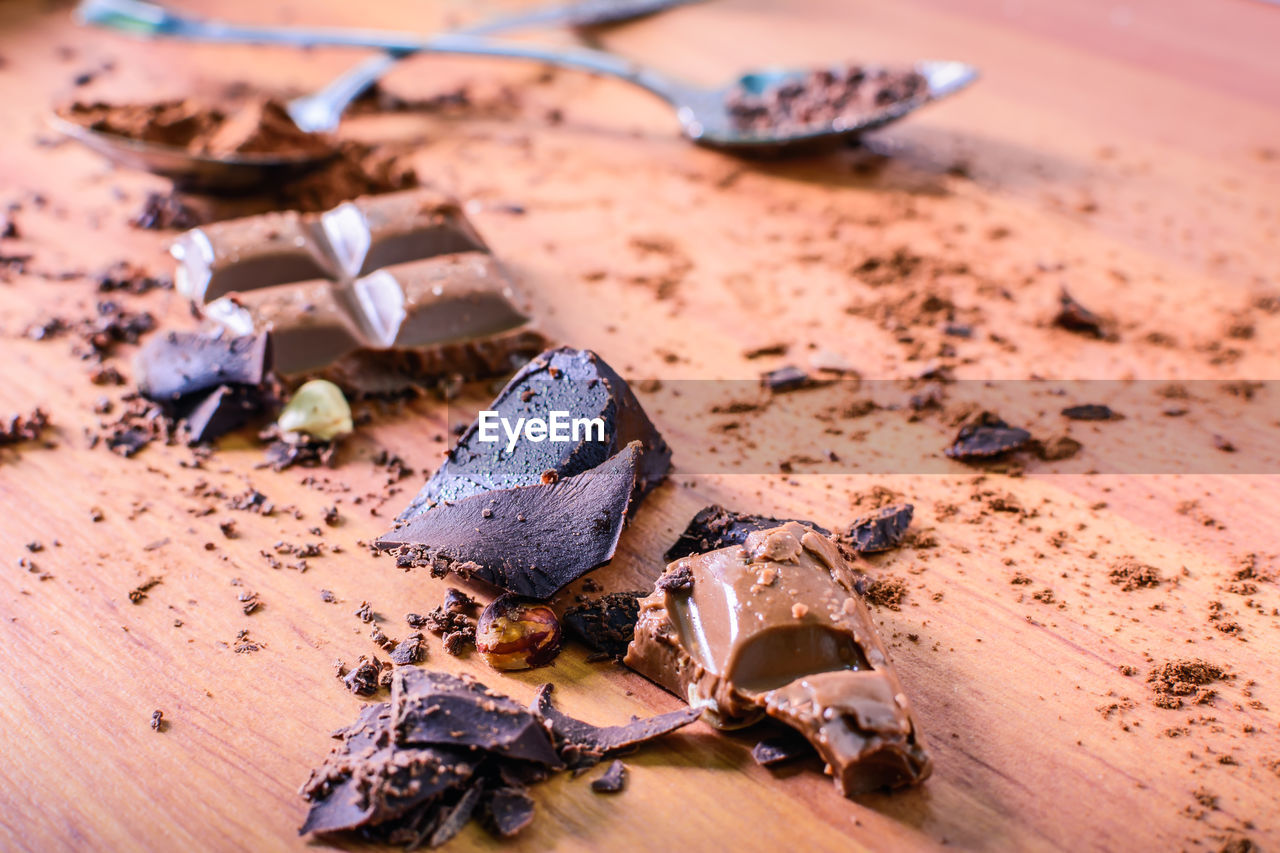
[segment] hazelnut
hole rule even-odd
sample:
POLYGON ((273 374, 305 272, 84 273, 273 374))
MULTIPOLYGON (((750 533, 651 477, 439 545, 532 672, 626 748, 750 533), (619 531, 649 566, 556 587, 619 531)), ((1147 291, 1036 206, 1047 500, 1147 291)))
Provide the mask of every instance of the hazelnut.
POLYGON ((334 384, 325 380, 313 380, 302 385, 282 411, 277 423, 283 433, 300 432, 322 441, 329 441, 353 431, 352 412, 341 390, 334 384))
POLYGON ((546 665, 552 661, 559 652, 561 643, 561 628, 555 613, 550 607, 508 593, 500 596, 484 608, 479 618, 476 631, 476 648, 488 664, 497 670, 517 670, 546 665))

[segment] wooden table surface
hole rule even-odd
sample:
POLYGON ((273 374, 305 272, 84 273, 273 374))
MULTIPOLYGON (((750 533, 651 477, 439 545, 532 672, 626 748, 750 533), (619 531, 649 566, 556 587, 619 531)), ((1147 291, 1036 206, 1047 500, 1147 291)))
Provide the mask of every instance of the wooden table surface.
MULTIPOLYGON (((493 62, 419 57, 394 72, 387 85, 401 94, 432 95, 469 83, 478 103, 461 114, 359 117, 343 133, 416 141, 418 173, 473 203, 475 222, 533 295, 541 324, 555 340, 595 349, 629 377, 745 379, 820 347, 845 355, 864 377, 911 377, 940 357, 966 378, 1268 379, 1277 377, 1280 193, 1280 8, 1245 0, 1100 2, 715 0, 601 36, 609 47, 708 82, 753 64, 954 56, 980 65, 984 79, 971 91, 875 136, 872 148, 790 163, 747 164, 685 144, 664 107, 616 82, 493 62), (1060 286, 1118 319, 1119 342, 1091 340, 1048 325, 1060 286), (976 331, 972 339, 945 338, 925 303, 941 294, 976 331), (916 261, 872 282, 866 262, 902 251, 916 261), (746 361, 746 349, 791 340, 790 357, 746 361)), ((214 96, 239 81, 279 93, 317 86, 358 57, 353 53, 140 43, 73 27, 66 3, 0 3, 0 203, 16 202, 20 239, 0 241, 0 255, 32 254, 27 271, 0 285, 0 413, 47 407, 56 446, 0 449, 0 643, 7 660, 0 686, 0 849, 295 849, 305 806, 296 791, 360 704, 332 675, 332 663, 375 651, 353 610, 368 600, 391 635, 404 635, 403 613, 433 608, 447 584, 370 557, 358 543, 380 533, 437 461, 453 418, 434 398, 378 412, 347 444, 334 471, 260 471, 261 451, 245 437, 228 439, 200 471, 186 449, 153 445, 129 461, 87 443, 94 399, 125 390, 91 386, 67 339, 32 342, 22 330, 52 315, 83 316, 97 298, 90 278, 55 281, 40 273, 97 269, 124 259, 169 273, 165 236, 126 223, 155 179, 113 171, 90 152, 52 142, 42 120, 49 105, 69 98, 142 99, 193 92, 214 96), (335 500, 344 520, 322 538, 344 550, 310 560, 308 571, 272 570, 258 552, 278 541, 303 543, 335 500), (252 485, 292 512, 198 514, 197 480, 234 495, 252 485), (417 470, 388 500, 375 453, 398 452, 417 470), (127 592, 152 575, 163 579, 136 605, 127 592), (264 607, 246 617, 236 595, 257 591, 264 607), (232 652, 240 630, 263 646, 252 655, 232 652), (239 537, 224 538, 218 524, 234 517, 239 537), (168 723, 160 734, 148 727, 155 708, 168 723)), ((681 454, 712 439, 693 425, 654 413, 676 452, 676 473, 647 501, 600 582, 627 589, 652 581, 665 548, 695 509, 710 502, 837 525, 871 506, 880 487, 915 503, 921 541, 869 562, 868 572, 907 580, 901 610, 876 609, 937 769, 919 789, 846 801, 813 767, 775 776, 750 761, 750 736, 720 736, 700 723, 633 756, 628 791, 608 799, 566 775, 534 789, 539 818, 511 849, 1070 849, 1215 850, 1247 838, 1264 850, 1280 848, 1280 586, 1263 578, 1250 596, 1223 589, 1249 554, 1262 575, 1279 573, 1280 479, 1242 465, 1204 476, 1086 473, 1105 428, 1072 429, 1086 444, 1078 474, 1030 463, 1024 476, 986 475, 951 462, 942 474, 718 475, 680 467, 681 454), (1157 709, 1145 676, 1160 662, 1200 657, 1235 673, 1206 704, 1157 709), (1159 568, 1164 584, 1126 592, 1107 575, 1127 555, 1159 568)), ((470 673, 524 700, 548 678, 566 710, 600 724, 676 707, 679 701, 631 672, 569 646, 550 670, 505 676, 444 654, 433 638, 427 665, 470 673)), ((431 28, 499 12, 513 3, 225 2, 217 12, 243 20, 431 28)), ((124 299, 175 326, 191 323, 172 292, 124 299)), ((453 842, 456 849, 500 846, 474 825, 453 842)), ((128 347, 112 362, 129 373, 128 347)))

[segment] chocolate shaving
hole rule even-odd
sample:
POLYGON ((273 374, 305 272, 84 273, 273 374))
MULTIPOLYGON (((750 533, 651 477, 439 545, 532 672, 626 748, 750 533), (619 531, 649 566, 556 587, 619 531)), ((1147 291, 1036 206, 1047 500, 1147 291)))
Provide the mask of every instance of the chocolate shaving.
POLYGON ((700 709, 688 707, 645 719, 637 719, 621 726, 597 727, 568 716, 553 707, 550 696, 555 686, 548 683, 540 686, 531 707, 555 737, 560 755, 573 768, 589 767, 597 763, 609 753, 633 747, 683 727, 695 721, 700 715, 700 709))
POLYGON ((811 744, 796 732, 763 739, 752 748, 752 756, 758 765, 770 768, 816 754, 811 744))
POLYGON ((1061 414, 1069 419, 1084 421, 1104 421, 1118 419, 1118 415, 1106 405, 1100 404, 1082 404, 1063 408, 1061 414))
POLYGON ((1054 324, 1064 329, 1100 339, 1111 337, 1107 322, 1100 316, 1091 311, 1075 300, 1064 287, 1059 294, 1059 310, 1053 320, 1054 324))

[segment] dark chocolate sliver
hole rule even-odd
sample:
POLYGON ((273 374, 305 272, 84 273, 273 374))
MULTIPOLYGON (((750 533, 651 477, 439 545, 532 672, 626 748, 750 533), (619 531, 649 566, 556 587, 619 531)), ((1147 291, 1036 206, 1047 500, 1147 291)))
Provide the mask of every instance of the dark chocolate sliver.
POLYGON ((396 669, 391 691, 392 727, 397 743, 419 746, 457 746, 478 748, 495 755, 534 762, 550 767, 560 767, 560 761, 546 732, 533 715, 513 700, 491 691, 482 684, 440 672, 432 672, 415 667, 396 669))
POLYGON ((761 376, 761 384, 774 393, 783 393, 800 389, 810 385, 810 377, 800 368, 793 366, 785 366, 766 373, 761 376))
POLYGON ((1064 408, 1061 412, 1063 416, 1073 420, 1090 421, 1103 421, 1115 419, 1117 415, 1108 406, 1101 404, 1083 404, 1064 408))
MULTIPOLYGON (((783 525, 787 520, 734 512, 718 505, 711 505, 701 510, 695 515, 679 538, 664 555, 664 559, 669 562, 688 556, 744 543, 750 533, 783 525)), ((802 524, 826 536, 830 532, 810 521, 796 520, 802 524)))
POLYGON ((545 600, 569 583, 612 559, 632 500, 642 455, 640 442, 633 442, 605 463, 583 473, 545 485, 531 485, 476 494, 454 503, 439 505, 384 535, 374 544, 383 549, 398 548, 401 565, 430 565, 435 572, 453 571, 465 577, 474 577, 519 595, 545 600))
POLYGON ((1024 429, 1012 427, 997 416, 989 412, 983 412, 975 421, 962 427, 950 447, 945 450, 946 456, 959 460, 981 459, 992 458, 1022 447, 1031 439, 1031 434, 1024 429))
POLYGON ((562 618, 562 622, 567 632, 596 651, 619 658, 625 654, 633 636, 639 612, 639 599, 647 594, 643 592, 620 592, 605 595, 566 609, 562 618))
POLYGON ((493 791, 484 806, 487 818, 486 822, 493 832, 501 838, 511 838, 530 824, 534 816, 534 802, 523 788, 507 787, 493 791))
POLYGON ((467 788, 458 802, 448 809, 443 818, 430 835, 428 845, 433 848, 441 846, 456 836, 469 821, 478 804, 483 791, 483 783, 476 783, 467 788))
POLYGON ((517 373, 488 408, 514 425, 520 417, 547 419, 551 411, 568 412, 570 418, 601 418, 604 422, 604 441, 587 440, 586 430, 577 442, 519 441, 508 455, 504 434, 495 442, 480 442, 479 421, 470 425, 446 460, 398 519, 407 520, 428 511, 433 505, 461 499, 488 491, 541 484, 543 472, 554 471, 562 480, 598 467, 634 441, 642 443, 636 466, 635 494, 642 496, 659 483, 669 470, 671 452, 624 380, 592 351, 561 348, 544 352, 517 373))
POLYGON ((148 343, 139 355, 137 383, 140 391, 149 398, 161 402, 175 401, 188 395, 226 385, 261 385, 271 367, 270 337, 265 333, 249 336, 212 335, 188 332, 172 332, 148 343))
POLYGON ((844 540, 858 553, 874 553, 889 550, 898 547, 905 537, 913 516, 913 504, 905 503, 884 507, 873 513, 861 517, 852 522, 844 540))
POLYGON ((553 707, 550 699, 554 685, 544 684, 539 687, 531 709, 553 733, 562 757, 572 767, 586 767, 595 764, 608 753, 636 746, 681 728, 697 720, 701 713, 700 709, 689 707, 648 718, 635 720, 620 726, 598 727, 568 716, 553 707))
POLYGON ((601 776, 591 782, 591 788, 593 792, 611 794, 620 792, 624 789, 627 777, 625 764, 620 760, 615 759, 601 776))

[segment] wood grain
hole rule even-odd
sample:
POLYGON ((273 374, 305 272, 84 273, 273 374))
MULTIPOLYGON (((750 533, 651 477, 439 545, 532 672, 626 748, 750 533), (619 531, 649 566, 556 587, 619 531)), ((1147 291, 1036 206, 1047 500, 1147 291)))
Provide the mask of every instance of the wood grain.
MULTIPOLYGON (((867 149, 795 163, 744 164, 682 143, 665 108, 615 82, 466 59, 414 58, 387 80, 394 91, 426 95, 469 82, 482 102, 503 82, 518 93, 518 106, 474 114, 363 117, 343 132, 416 141, 419 173, 472 201, 478 226, 531 292, 551 337, 595 349, 629 377, 747 379, 785 359, 745 361, 743 351, 782 338, 802 361, 810 344, 842 352, 866 378, 916 376, 944 341, 935 323, 918 321, 918 300, 940 292, 975 321, 975 339, 956 342, 955 375, 972 378, 1276 379, 1278 318, 1256 307, 1258 296, 1276 295, 1280 179, 1277 10, 1241 0, 1201 3, 1130 3, 1119 25, 1110 4, 713 0, 602 37, 610 47, 709 82, 752 64, 956 56, 983 67, 980 86, 877 136, 867 149), (1047 326, 1060 285, 1120 318, 1120 344, 1086 340, 1047 326), (967 270, 870 286, 856 269, 904 247, 931 268, 967 270), (1254 330, 1247 340, 1224 336, 1241 319, 1254 330), (668 253, 643 252, 636 241, 670 243, 668 253)), ((372 558, 358 542, 377 536, 438 459, 458 412, 431 398, 373 414, 331 471, 263 472, 260 451, 243 438, 226 441, 201 471, 185 449, 152 446, 130 461, 86 445, 98 395, 66 341, 32 342, 21 331, 49 315, 82 316, 97 298, 88 280, 49 281, 40 271, 94 270, 122 258, 166 270, 165 236, 132 230, 125 221, 156 181, 116 171, 74 146, 41 144, 46 107, 71 96, 122 100, 193 91, 214 95, 236 80, 284 92, 317 86, 355 59, 352 53, 137 43, 73 28, 63 5, 15 1, 0 6, 1 202, 17 202, 22 239, 2 243, 0 254, 32 253, 31 272, 0 285, 0 412, 49 408, 58 447, 0 449, 0 640, 8 661, 0 689, 0 849, 294 849, 305 805, 295 792, 358 707, 330 667, 374 650, 353 610, 369 600, 391 635, 404 635, 403 613, 435 607, 446 584, 372 558), (345 520, 322 538, 344 550, 310 560, 307 572, 270 569, 259 550, 321 539, 308 531, 336 501, 345 520), (192 486, 201 478, 230 495, 255 486, 284 509, 267 518, 224 508, 204 517, 192 486), (420 469, 389 498, 372 456, 385 447, 420 469), (245 617, 236 594, 256 590, 265 606, 245 617), (135 606, 127 592, 152 575, 163 579, 135 606), (242 629, 264 648, 249 655, 231 650, 242 629), (72 77, 115 63, 80 90, 72 77), (225 539, 217 523, 234 517, 239 536, 225 539), (156 708, 169 723, 159 734, 147 725, 156 708), (15 564, 29 557, 48 580, 15 564)), ((917 505, 917 526, 937 542, 874 558, 867 570, 909 582, 902 610, 877 610, 937 767, 919 790, 844 800, 814 767, 774 776, 750 762, 750 735, 721 736, 700 724, 634 756, 628 791, 610 799, 565 776, 534 790, 540 818, 509 847, 519 850, 632 849, 1211 849, 1245 836, 1265 850, 1278 847, 1277 584, 1263 581, 1250 599, 1220 589, 1245 553, 1275 575, 1280 484, 1273 475, 1118 476, 1031 466, 1024 476, 980 479, 958 463, 941 475, 716 475, 680 467, 681 450, 709 441, 696 425, 654 415, 676 451, 677 472, 645 505, 600 582, 626 589, 653 580, 663 551, 693 512, 708 501, 838 525, 858 513, 874 486, 892 489, 917 505), (1235 672, 1210 705, 1154 708, 1145 676, 1160 661, 1201 656, 1235 672), (1169 583, 1125 593, 1107 581, 1111 564, 1129 554, 1158 567, 1169 583), (1221 601, 1240 636, 1219 633, 1207 619, 1210 601, 1221 601), (993 512, 986 491, 1012 495, 1025 512, 993 512)), ((549 670, 506 677, 444 654, 433 640, 428 665, 472 673, 524 700, 547 678, 566 710, 601 724, 675 707, 679 701, 629 672, 569 647, 549 670)), ((239 19, 431 28, 516 5, 225 1, 216 10, 239 19)), ((188 322, 174 294, 133 299, 173 325, 188 322)), ((457 849, 500 846, 474 825, 454 843, 457 849)), ((1104 431, 1079 430, 1088 457, 1104 431)))

